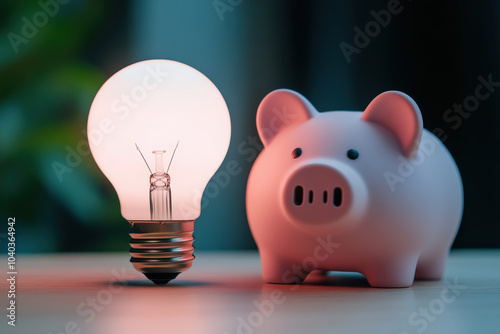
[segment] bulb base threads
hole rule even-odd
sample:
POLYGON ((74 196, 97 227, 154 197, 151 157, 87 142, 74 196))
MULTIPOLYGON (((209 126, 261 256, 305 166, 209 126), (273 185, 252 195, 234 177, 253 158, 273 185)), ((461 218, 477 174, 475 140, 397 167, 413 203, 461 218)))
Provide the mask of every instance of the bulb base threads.
POLYGON ((176 278, 178 274, 187 270, 191 267, 194 258, 193 251, 194 251, 193 242, 194 221, 173 221, 135 220, 129 222, 130 248, 131 262, 136 270, 143 273, 145 276, 156 284, 166 284, 171 280, 176 278))

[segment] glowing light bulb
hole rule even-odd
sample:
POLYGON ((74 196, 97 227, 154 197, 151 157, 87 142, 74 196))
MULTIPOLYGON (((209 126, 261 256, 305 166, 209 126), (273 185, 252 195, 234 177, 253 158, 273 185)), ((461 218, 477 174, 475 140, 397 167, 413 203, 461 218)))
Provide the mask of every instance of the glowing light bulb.
POLYGON ((200 214, 201 196, 205 187, 224 159, 230 142, 230 121, 228 109, 222 96, 214 84, 200 72, 182 63, 166 60, 150 60, 137 63, 124 68, 107 80, 98 92, 91 106, 88 122, 88 137, 92 154, 99 167, 115 188, 119 198, 122 216, 129 221, 131 261, 136 269, 142 272, 155 283, 164 284, 191 266, 193 258, 192 234, 195 220, 200 214))

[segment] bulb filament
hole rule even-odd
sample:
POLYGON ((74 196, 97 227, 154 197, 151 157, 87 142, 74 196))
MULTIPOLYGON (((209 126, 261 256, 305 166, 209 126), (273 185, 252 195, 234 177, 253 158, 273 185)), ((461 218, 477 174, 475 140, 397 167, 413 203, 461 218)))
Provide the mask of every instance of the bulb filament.
POLYGON ((150 210, 151 220, 172 220, 172 202, 170 176, 168 172, 179 143, 178 141, 174 150, 166 171, 165 173, 163 162, 163 154, 167 152, 164 150, 156 150, 152 152, 155 156, 155 172, 153 173, 140 149, 136 143, 136 146, 150 172, 150 190, 149 194, 150 204, 150 210))

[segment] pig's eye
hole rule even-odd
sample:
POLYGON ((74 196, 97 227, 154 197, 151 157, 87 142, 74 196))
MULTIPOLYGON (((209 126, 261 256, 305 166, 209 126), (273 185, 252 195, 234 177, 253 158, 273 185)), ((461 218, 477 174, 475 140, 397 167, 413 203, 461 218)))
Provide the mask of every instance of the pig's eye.
POLYGON ((302 152, 302 149, 298 147, 294 149, 291 154, 292 158, 295 159, 301 156, 302 152))
POLYGON ((352 160, 356 160, 359 156, 359 152, 357 150, 353 149, 349 149, 347 152, 347 157, 352 160))

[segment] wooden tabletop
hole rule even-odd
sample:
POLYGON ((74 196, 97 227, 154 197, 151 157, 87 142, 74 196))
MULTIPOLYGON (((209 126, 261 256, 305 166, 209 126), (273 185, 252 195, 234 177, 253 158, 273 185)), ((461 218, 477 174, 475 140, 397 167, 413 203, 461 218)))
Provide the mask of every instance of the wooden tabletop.
MULTIPOLYGON (((109 334, 148 333, 284 333, 500 333, 500 250, 454 250, 448 262, 445 278, 441 281, 418 281, 410 288, 384 289, 370 288, 362 275, 351 273, 331 273, 327 276, 312 274, 303 285, 271 285, 262 283, 259 258, 257 252, 231 252, 219 253, 197 252, 193 267, 166 286, 155 286, 132 268, 128 254, 80 254, 20 255, 17 259, 16 292, 16 327, 9 326, 4 314, 0 328, 0 333, 44 334, 75 333, 109 334)), ((8 305, 6 280, 1 281, 3 305, 8 305)))

